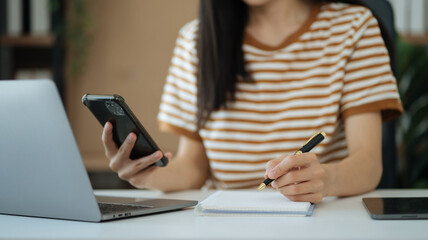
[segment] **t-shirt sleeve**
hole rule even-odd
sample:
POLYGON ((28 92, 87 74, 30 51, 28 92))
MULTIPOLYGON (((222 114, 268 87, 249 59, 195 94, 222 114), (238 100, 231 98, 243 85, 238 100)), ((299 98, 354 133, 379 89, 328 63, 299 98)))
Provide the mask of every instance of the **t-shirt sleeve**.
POLYGON ((168 73, 164 87, 160 105, 160 110, 158 114, 158 119, 160 130, 174 133, 196 139, 200 139, 199 135, 196 131, 197 127, 197 95, 196 78, 197 66, 196 43, 196 38, 197 22, 196 20, 185 25, 180 31, 177 39, 168 73))
POLYGON ((403 112, 402 104, 398 93, 396 80, 391 70, 390 63, 390 59, 376 19, 367 8, 354 22, 353 45, 349 59, 345 67, 344 85, 342 94, 341 105, 341 114, 344 119, 351 115, 368 112, 376 111, 380 111, 382 116, 383 121, 392 120, 400 116, 403 112))

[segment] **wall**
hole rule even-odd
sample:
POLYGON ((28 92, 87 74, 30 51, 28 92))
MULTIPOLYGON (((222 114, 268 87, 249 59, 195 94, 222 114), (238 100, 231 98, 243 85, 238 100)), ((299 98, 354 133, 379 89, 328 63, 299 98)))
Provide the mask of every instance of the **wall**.
POLYGON ((85 68, 77 78, 66 78, 66 107, 75 136, 82 153, 86 166, 91 170, 108 169, 108 163, 104 155, 101 139, 102 128, 86 107, 81 102, 82 95, 86 93, 116 93, 122 95, 126 100, 128 104, 161 148, 165 151, 176 151, 178 137, 171 134, 161 133, 158 129, 156 117, 158 110, 163 86, 179 29, 187 22, 196 18, 198 5, 196 0, 183 0, 179 1, 167 0, 92 0, 86 2, 88 10, 94 20, 93 29, 91 33, 92 38, 85 68))

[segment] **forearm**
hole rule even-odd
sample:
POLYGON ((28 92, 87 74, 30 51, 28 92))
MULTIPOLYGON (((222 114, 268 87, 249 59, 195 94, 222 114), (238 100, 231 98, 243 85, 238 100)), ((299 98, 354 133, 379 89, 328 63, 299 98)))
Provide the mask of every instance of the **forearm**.
POLYGON ((172 158, 171 153, 167 153, 170 161, 166 167, 159 168, 155 168, 154 171, 149 174, 145 187, 152 189, 155 189, 167 192, 201 188, 205 183, 208 176, 209 168, 208 160, 207 160, 202 142, 197 140, 192 139, 185 136, 180 136, 177 154, 172 158))
POLYGON ((382 149, 381 145, 382 139, 382 129, 380 112, 372 112, 349 117, 345 122, 346 135, 349 155, 340 162, 323 164, 325 171, 325 195, 336 196, 347 196, 359 194, 373 190, 379 183, 382 173, 382 149))
POLYGON ((381 154, 379 153, 373 153, 371 154, 361 151, 344 159, 340 162, 322 164, 322 165, 326 171, 325 178, 326 189, 325 196, 347 196, 361 194, 373 190, 378 184, 382 175, 381 154))
POLYGON ((201 188, 205 182, 207 177, 207 172, 202 171, 196 166, 191 165, 184 163, 179 159, 173 158, 167 166, 162 168, 157 168, 153 173, 148 180, 147 185, 148 188, 162 191, 167 192, 201 188))

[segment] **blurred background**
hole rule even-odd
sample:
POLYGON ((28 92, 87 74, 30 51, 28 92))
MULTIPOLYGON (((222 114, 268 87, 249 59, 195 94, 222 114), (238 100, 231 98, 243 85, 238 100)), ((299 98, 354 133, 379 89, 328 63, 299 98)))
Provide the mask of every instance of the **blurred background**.
MULTIPOLYGON (((101 94, 121 94, 163 151, 176 152, 178 137, 171 134, 161 133, 158 129, 156 117, 163 87, 178 32, 183 25, 197 17, 198 0, 6 0, 0 0, 0 79, 24 79, 49 78, 54 80, 59 90, 84 161, 94 188, 132 188, 129 184, 120 180, 108 167, 101 141, 102 128, 96 120, 81 102, 82 95, 86 93, 101 94)), ((428 0, 390 0, 395 13, 395 27, 397 31, 396 50, 396 72, 399 88, 406 114, 394 123, 398 160, 390 163, 396 165, 396 181, 393 187, 428 188, 428 0)))

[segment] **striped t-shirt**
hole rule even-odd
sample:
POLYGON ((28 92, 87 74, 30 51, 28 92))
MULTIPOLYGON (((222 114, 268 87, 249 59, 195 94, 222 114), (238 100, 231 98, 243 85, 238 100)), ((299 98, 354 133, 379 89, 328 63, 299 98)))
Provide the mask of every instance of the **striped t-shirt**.
POLYGON ((338 3, 324 3, 314 6, 309 18, 298 31, 289 37, 278 47, 267 46, 259 42, 246 33, 243 46, 246 68, 254 82, 237 82, 236 101, 228 103, 228 108, 213 111, 206 125, 196 133, 197 111, 197 88, 196 81, 197 63, 196 42, 198 26, 197 20, 188 23, 180 30, 166 82, 158 116, 161 130, 170 131, 202 141, 210 166, 210 178, 216 188, 241 188, 257 186, 263 179, 266 162, 285 153, 292 154, 310 137, 318 131, 325 131, 327 138, 313 150, 321 162, 340 160, 348 156, 344 127, 344 120, 351 115, 374 111, 381 111, 383 121, 398 117, 403 111, 397 90, 396 81, 391 71, 388 53, 381 35, 377 21, 366 7, 338 3))

